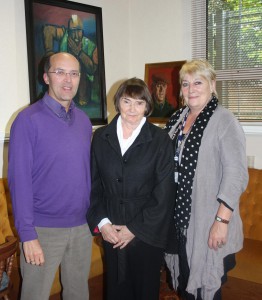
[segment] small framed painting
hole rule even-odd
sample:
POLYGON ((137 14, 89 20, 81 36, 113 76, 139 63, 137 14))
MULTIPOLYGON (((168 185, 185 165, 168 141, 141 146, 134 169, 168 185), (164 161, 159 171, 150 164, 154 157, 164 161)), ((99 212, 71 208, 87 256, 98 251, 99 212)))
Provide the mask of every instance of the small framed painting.
POLYGON ((149 119, 151 122, 158 123, 166 123, 170 116, 177 110, 182 106, 180 96, 179 72, 182 66, 186 61, 176 61, 174 62, 151 63, 145 65, 145 81, 149 88, 153 98, 154 102, 154 109, 149 119))

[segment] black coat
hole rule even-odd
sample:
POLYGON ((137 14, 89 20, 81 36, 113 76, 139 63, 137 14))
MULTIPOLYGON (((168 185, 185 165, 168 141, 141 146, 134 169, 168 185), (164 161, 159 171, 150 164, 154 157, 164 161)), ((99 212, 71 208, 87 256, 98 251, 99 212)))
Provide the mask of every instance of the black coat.
POLYGON ((173 153, 171 140, 166 132, 158 127, 148 122, 144 124, 139 135, 122 157, 117 134, 117 122, 118 114, 110 124, 95 131, 92 143, 91 170, 92 176, 91 199, 87 220, 92 233, 95 234, 95 228, 102 219, 107 217, 113 224, 120 225, 126 225, 131 232, 138 238, 144 242, 157 247, 164 248, 167 240, 168 230, 173 214, 175 200, 174 185, 173 153))

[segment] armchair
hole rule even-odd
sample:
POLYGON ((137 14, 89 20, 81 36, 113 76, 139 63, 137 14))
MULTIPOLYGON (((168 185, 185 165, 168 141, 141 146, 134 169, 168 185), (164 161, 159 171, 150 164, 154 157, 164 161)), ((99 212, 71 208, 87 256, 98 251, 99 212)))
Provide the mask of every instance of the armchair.
POLYGON ((9 300, 8 295, 12 286, 12 283, 10 278, 13 266, 13 263, 16 252, 18 247, 17 238, 13 237, 14 236, 10 236, 6 238, 6 242, 0 245, 0 299, 4 298, 5 300, 9 300))

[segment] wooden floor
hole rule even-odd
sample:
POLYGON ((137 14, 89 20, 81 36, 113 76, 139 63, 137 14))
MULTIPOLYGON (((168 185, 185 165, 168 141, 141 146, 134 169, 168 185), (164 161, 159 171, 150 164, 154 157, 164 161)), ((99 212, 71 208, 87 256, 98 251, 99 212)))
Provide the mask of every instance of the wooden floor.
MULTIPOLYGON (((222 291, 222 300, 262 300, 262 285, 247 281, 235 278, 229 277, 227 283, 223 286, 222 291)), ((90 300, 104 300, 104 284, 103 275, 90 279, 89 282, 90 300)), ((161 282, 160 295, 159 300, 179 300, 174 291, 171 291, 168 287, 165 281, 165 274, 163 273, 161 277, 161 282)), ((19 293, 21 280, 16 269, 12 275, 12 280, 14 285, 10 295, 10 300, 19 300, 19 293)), ((49 300, 61 300, 60 295, 52 295, 49 300)), ((41 300, 40 298, 36 300, 41 300)))

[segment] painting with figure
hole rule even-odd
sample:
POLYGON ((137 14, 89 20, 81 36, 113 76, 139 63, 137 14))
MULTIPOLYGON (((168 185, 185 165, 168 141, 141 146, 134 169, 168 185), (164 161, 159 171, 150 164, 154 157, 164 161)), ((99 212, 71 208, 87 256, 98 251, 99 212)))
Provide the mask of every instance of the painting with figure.
POLYGON ((103 52, 102 19, 101 8, 67 1, 59 1, 27 0, 26 11, 28 49, 29 63, 29 72, 32 79, 32 83, 30 88, 31 102, 42 97, 47 89, 42 78, 44 61, 47 56, 57 52, 67 52, 72 54, 79 60, 81 68, 81 74, 78 92, 74 99, 75 103, 79 108, 87 113, 93 123, 106 123, 106 108, 105 85, 104 59, 103 52))
POLYGON ((179 76, 179 72, 181 68, 185 61, 178 61, 174 62, 152 63, 145 65, 145 80, 148 86, 153 98, 154 104, 154 109, 150 117, 151 120, 158 122, 166 122, 169 117, 177 110, 181 107, 180 91, 179 76))

